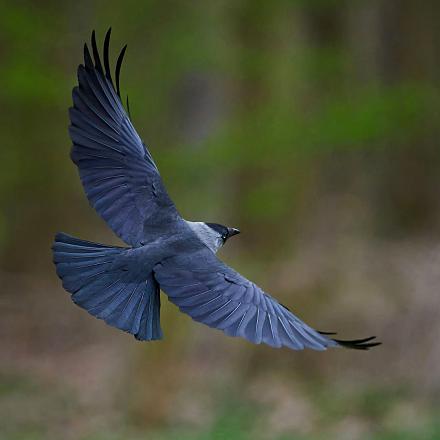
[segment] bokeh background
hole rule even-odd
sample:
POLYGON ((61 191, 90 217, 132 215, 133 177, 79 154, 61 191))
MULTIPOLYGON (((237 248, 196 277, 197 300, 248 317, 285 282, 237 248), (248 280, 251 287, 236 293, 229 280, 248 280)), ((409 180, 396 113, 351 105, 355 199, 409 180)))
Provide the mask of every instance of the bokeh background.
POLYGON ((436 0, 284 0, 136 1, 1 1, 0 6, 0 204, 0 438, 10 440, 155 440, 256 439, 293 440, 440 439, 440 145, 440 3, 436 0), (277 350, 230 338, 192 322, 163 297, 162 320, 165 340, 143 344, 91 317, 72 304, 55 275, 49 248, 55 232, 61 230, 92 241, 120 244, 88 204, 69 155, 67 110, 83 45, 95 27, 100 43, 109 25, 113 26, 113 57, 125 42, 128 46, 121 84, 130 97, 134 124, 153 153, 172 197, 185 218, 218 222, 238 227, 244 232, 221 251, 221 257, 321 330, 336 330, 347 339, 377 334, 384 345, 366 353, 339 349, 324 353, 277 350))

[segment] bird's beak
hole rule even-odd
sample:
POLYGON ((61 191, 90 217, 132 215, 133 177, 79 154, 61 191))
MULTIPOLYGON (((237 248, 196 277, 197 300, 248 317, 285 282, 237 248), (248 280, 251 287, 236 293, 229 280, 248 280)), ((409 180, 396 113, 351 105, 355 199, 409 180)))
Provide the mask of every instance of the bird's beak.
POLYGON ((228 228, 228 238, 229 238, 240 233, 240 230, 236 228, 228 228))

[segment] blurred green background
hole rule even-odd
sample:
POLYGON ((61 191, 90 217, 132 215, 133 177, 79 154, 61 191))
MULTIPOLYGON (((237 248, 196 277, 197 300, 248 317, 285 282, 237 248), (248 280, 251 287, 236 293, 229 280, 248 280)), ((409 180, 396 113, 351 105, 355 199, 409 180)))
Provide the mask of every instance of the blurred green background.
POLYGON ((440 196, 440 112, 440 3, 436 0, 308 0, 84 1, 0 1, 0 169, 0 438, 7 440, 269 439, 282 440, 440 439, 440 196), (67 111, 84 42, 95 27, 100 42, 109 25, 113 26, 113 56, 125 42, 128 46, 121 86, 130 97, 133 122, 154 156, 173 199, 186 219, 219 222, 240 228, 244 232, 221 251, 221 257, 321 330, 336 330, 347 339, 377 334, 385 345, 368 352, 333 350, 323 353, 276 350, 230 338, 190 321, 163 297, 162 318, 165 340, 143 344, 95 319, 73 305, 54 274, 50 249, 54 233, 61 230, 92 241, 114 244, 119 242, 88 204, 69 155, 67 111))

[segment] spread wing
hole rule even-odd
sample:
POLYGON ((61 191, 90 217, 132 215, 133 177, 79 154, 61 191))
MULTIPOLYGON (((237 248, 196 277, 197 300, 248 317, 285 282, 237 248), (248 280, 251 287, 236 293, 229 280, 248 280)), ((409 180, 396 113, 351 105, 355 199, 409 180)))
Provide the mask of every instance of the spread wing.
POLYGON ((290 311, 256 285, 220 261, 207 247, 189 256, 178 256, 167 259, 156 265, 154 269, 155 277, 163 291, 168 295, 170 300, 194 320, 223 331, 230 336, 238 336, 257 344, 264 343, 276 348, 284 346, 297 350, 308 348, 319 350, 324 350, 328 347, 344 346, 350 348, 367 349, 380 343, 370 341, 375 337, 350 341, 345 341, 332 339, 308 326, 290 311))
POLYGON ((140 138, 132 124, 121 102, 119 84, 120 70, 126 46, 122 50, 116 63, 116 83, 114 85, 110 70, 109 54, 110 28, 105 37, 103 58, 104 68, 101 62, 93 31, 91 45, 92 43, 93 61, 86 43, 84 47, 84 64, 78 67, 78 86, 73 89, 73 106, 69 112, 71 124, 69 128, 70 137, 73 143, 71 158, 78 167, 81 180, 90 203, 119 237, 132 246, 140 245, 150 235, 164 229, 180 217, 164 186, 158 170, 149 151, 140 138))

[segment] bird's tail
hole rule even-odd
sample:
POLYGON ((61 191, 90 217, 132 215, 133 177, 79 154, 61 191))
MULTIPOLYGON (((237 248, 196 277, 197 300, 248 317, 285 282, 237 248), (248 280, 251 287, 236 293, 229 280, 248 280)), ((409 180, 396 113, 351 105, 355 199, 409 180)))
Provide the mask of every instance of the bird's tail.
POLYGON ((119 247, 107 246, 78 239, 63 233, 57 233, 52 249, 57 273, 63 283, 63 287, 72 295, 73 302, 97 318, 102 319, 108 324, 132 334, 139 340, 154 340, 163 338, 160 326, 160 292, 159 287, 152 274, 146 276, 128 265, 122 263, 129 249, 119 247))

